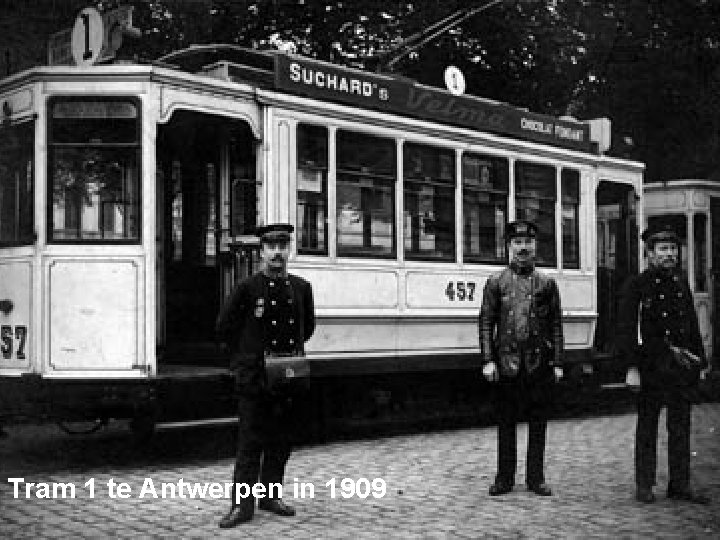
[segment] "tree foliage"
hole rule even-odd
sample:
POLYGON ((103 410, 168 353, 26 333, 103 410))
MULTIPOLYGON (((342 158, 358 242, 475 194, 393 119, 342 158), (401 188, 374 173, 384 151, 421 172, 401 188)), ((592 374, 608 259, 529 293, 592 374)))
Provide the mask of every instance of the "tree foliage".
MULTIPOLYGON (((646 162, 648 181, 682 177, 716 177, 720 175, 720 87, 720 3, 706 0, 503 0, 435 38, 396 62, 393 72, 430 85, 443 86, 443 69, 450 64, 460 67, 466 75, 468 92, 545 113, 590 118, 606 116, 613 120, 613 154, 646 162)), ((130 54, 146 61, 194 43, 232 43, 256 49, 284 49, 315 58, 368 69, 383 69, 381 59, 405 40, 460 9, 486 4, 489 0, 365 0, 361 3, 342 0, 99 0, 94 2, 100 9, 110 9, 121 3, 134 5, 134 25, 142 30, 144 38, 125 47, 130 54)), ((31 0, 24 10, 25 15, 35 5, 53 5, 53 21, 43 21, 40 12, 34 15, 43 33, 72 25, 73 13, 58 16, 59 4, 56 0, 31 0)), ((34 59, 44 59, 44 52, 26 55, 34 59)), ((1 10, 12 3, 0 0, 1 10)))

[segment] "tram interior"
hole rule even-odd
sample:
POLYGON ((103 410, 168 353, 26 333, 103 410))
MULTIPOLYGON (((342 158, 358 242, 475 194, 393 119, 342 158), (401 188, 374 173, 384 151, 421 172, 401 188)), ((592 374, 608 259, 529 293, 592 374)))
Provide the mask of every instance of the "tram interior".
POLYGON ((157 352, 159 373, 182 370, 189 373, 212 372, 214 367, 227 368, 228 357, 214 335, 215 321, 223 300, 239 273, 247 274, 251 258, 242 258, 233 248, 231 238, 247 233, 255 227, 257 211, 256 153, 255 140, 249 126, 242 121, 185 111, 175 113, 168 124, 159 127, 157 153, 158 170, 157 195, 157 231, 157 352))

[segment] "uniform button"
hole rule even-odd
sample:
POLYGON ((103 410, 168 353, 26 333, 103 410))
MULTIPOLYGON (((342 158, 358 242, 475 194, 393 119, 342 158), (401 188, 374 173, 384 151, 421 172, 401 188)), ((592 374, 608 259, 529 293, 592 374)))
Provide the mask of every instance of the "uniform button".
POLYGON ((662 281, 658 278, 656 278, 655 281, 656 284, 658 284, 662 281))
POLYGON ((275 284, 274 281, 270 281, 269 284, 270 287, 274 287, 275 284))
POLYGON ((292 318, 290 318, 288 322, 290 323, 288 324, 294 324, 294 319, 292 318))
POLYGON ((659 299, 663 300, 664 298, 664 294, 660 294, 659 297, 659 299))
POLYGON ((272 324, 274 327, 277 323, 276 320, 272 320, 272 324))
POLYGON ((274 300, 272 300, 271 303, 271 305, 275 306, 276 305, 276 301, 274 300))
POLYGON ((662 312, 662 317, 667 317, 667 312, 662 312))
POLYGON ((286 280, 285 283, 286 286, 289 286, 290 284, 289 280, 286 280))
POLYGON ((289 342, 289 344, 292 344, 290 345, 294 344, 294 340, 292 339, 290 339, 289 342))
POLYGON ((668 335, 669 336, 671 332, 669 331, 671 330, 667 329, 665 331, 665 335, 668 335))
POLYGON ((678 277, 677 276, 673 276, 673 281, 677 282, 678 281, 678 277))
POLYGON ((272 345, 277 345, 277 340, 274 339, 271 341, 272 345))

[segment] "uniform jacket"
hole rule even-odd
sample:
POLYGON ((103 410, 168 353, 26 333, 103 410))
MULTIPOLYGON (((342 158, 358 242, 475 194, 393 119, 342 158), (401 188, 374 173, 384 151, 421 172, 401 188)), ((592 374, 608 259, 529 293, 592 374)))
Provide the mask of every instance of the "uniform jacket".
MULTIPOLYGON (((501 357, 510 354, 517 354, 519 341, 516 326, 513 322, 519 306, 518 297, 521 289, 518 285, 514 269, 509 267, 489 277, 484 288, 479 324, 480 345, 483 365, 492 361, 499 362, 500 371, 503 376, 501 357)), ((561 367, 563 356, 563 342, 562 315, 559 291, 555 280, 533 270, 530 275, 532 282, 530 293, 531 297, 527 323, 528 336, 524 346, 527 355, 522 359, 528 372, 531 373, 541 366, 554 366, 561 367)))
MULTIPOLYGON (((236 373, 238 389, 247 394, 257 393, 265 389, 267 385, 264 366, 265 351, 270 348, 265 338, 264 307, 269 304, 266 277, 261 273, 257 273, 239 283, 229 297, 220 312, 216 324, 217 337, 228 346, 231 354, 231 364, 236 373)), ((295 336, 294 340, 298 345, 298 353, 304 353, 304 344, 313 334, 315 327, 314 307, 312 289, 310 283, 298 276, 287 274, 292 288, 293 302, 288 309, 293 312, 287 314, 294 319, 295 336)))
POLYGON ((686 276, 677 271, 669 272, 661 269, 651 268, 628 280, 623 290, 618 317, 618 347, 629 365, 637 366, 641 375, 641 385, 645 389, 692 385, 698 381, 700 368, 689 370, 680 366, 675 362, 670 346, 683 347, 704 360, 706 366, 704 350, 692 296, 686 276), (638 343, 638 322, 642 343, 638 343))

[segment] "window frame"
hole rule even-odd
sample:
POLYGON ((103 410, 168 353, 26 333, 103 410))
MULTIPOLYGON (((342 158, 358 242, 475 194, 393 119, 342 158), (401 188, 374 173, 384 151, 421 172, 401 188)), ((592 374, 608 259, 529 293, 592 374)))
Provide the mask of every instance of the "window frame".
POLYGON ((46 204, 46 238, 48 244, 69 245, 141 245, 143 241, 143 206, 144 202, 143 191, 143 140, 142 136, 143 128, 143 115, 142 102, 138 96, 134 95, 57 95, 49 97, 47 103, 47 121, 46 204), (54 224, 53 217, 54 209, 53 196, 54 180, 52 172, 55 152, 57 148, 108 148, 112 149, 121 148, 133 148, 136 155, 137 173, 137 238, 94 238, 90 239, 76 238, 55 238, 53 232, 54 224), (87 143, 73 142, 53 143, 53 108, 57 103, 70 102, 110 102, 121 101, 132 103, 135 107, 137 114, 135 121, 135 143, 87 143))
POLYGON ((560 262, 563 269, 576 270, 580 269, 582 261, 580 231, 580 210, 582 202, 582 194, 581 190, 582 174, 579 169, 568 167, 561 167, 560 174, 560 229, 562 253, 562 258, 560 262), (576 260, 571 264, 566 261, 565 238, 565 230, 563 216, 566 203, 565 198, 565 172, 577 174, 577 178, 568 178, 568 180, 576 180, 577 184, 577 198, 572 200, 572 205, 575 211, 574 230, 576 260))
MULTIPOLYGON (((4 241, 0 240, 0 249, 7 248, 30 246, 35 245, 37 238, 35 212, 36 180, 36 160, 35 141, 37 126, 35 116, 28 118, 19 120, 11 123, 10 127, 0 128, 1 129, 12 129, 18 127, 22 129, 28 126, 31 131, 30 158, 29 160, 31 179, 31 185, 28 195, 29 199, 30 217, 30 227, 29 236, 25 239, 13 241, 4 241)), ((19 216, 17 215, 12 218, 16 220, 15 225, 19 228, 20 224, 18 220, 19 216)))
POLYGON ((505 239, 505 227, 509 221, 510 209, 511 179, 511 174, 510 159, 505 156, 481 152, 468 151, 462 153, 461 160, 461 167, 460 180, 462 188, 462 208, 461 212, 462 222, 462 229, 461 233, 462 245, 462 259, 464 263, 479 264, 503 265, 507 263, 508 254, 505 239), (504 202, 505 200, 503 227, 501 238, 503 254, 500 257, 490 258, 479 256, 469 254, 465 244, 466 236, 465 226, 467 215, 465 211, 466 203, 466 194, 469 192, 490 194, 491 196, 504 195, 504 202), (505 166, 505 190, 497 189, 483 189, 477 186, 471 186, 467 185, 464 170, 465 160, 466 156, 472 157, 495 162, 504 162, 505 166))
POLYGON ((335 193, 335 198, 333 211, 335 215, 335 255, 339 258, 397 260, 398 254, 398 244, 397 235, 398 227, 397 204, 397 189, 399 178, 397 163, 398 152, 396 138, 363 131, 342 128, 335 130, 335 169, 334 173, 335 193), (392 229, 390 237, 392 244, 389 253, 351 252, 353 248, 343 247, 340 243, 340 229, 338 225, 339 194, 341 182, 340 178, 346 176, 365 178, 370 178, 373 183, 372 190, 375 191, 378 185, 389 188, 391 199, 390 207, 392 214, 391 225, 392 229), (378 139, 392 143, 392 149, 393 175, 388 175, 385 171, 375 172, 370 170, 364 171, 362 165, 359 170, 350 168, 341 168, 339 140, 343 134, 352 134, 357 137, 364 137, 370 139, 378 139))
MULTIPOLYGON (((546 268, 558 268, 559 264, 557 239, 558 227, 557 223, 558 217, 558 181, 559 165, 522 159, 518 159, 514 161, 513 174, 514 198, 514 205, 515 219, 527 219, 526 215, 521 217, 520 213, 523 209, 519 203, 521 199, 536 199, 542 202, 551 203, 552 211, 552 219, 548 221, 552 224, 552 231, 547 231, 543 230, 543 225, 536 220, 532 220, 538 228, 538 237, 536 241, 538 246, 536 253, 540 252, 540 245, 541 239, 551 239, 552 252, 550 261, 542 260, 536 254, 536 266, 546 268), (545 168, 553 171, 551 184, 553 196, 549 197, 523 195, 519 188, 519 177, 523 167, 528 167, 545 168)), ((539 215, 543 215, 540 210, 543 206, 538 206, 539 215)))
MULTIPOLYGON (((402 185, 403 197, 402 220, 403 226, 402 247, 404 260, 411 261, 419 261, 453 263, 457 262, 457 234, 456 225, 457 173, 456 152, 454 147, 450 148, 443 146, 439 146, 411 141, 405 141, 402 146, 403 172, 402 185), (433 256, 426 254, 421 251, 415 252, 406 247, 407 238, 406 233, 409 229, 405 227, 405 217, 407 210, 408 192, 420 193, 420 189, 415 190, 408 190, 409 185, 419 189, 425 186, 442 189, 451 190, 450 196, 445 198, 451 202, 453 210, 452 215, 446 222, 450 224, 452 229, 448 239, 451 243, 448 255, 438 256, 433 256), (436 178, 428 175, 410 175, 406 166, 407 147, 419 149, 422 153, 433 154, 437 158, 438 168, 441 169, 442 158, 444 154, 448 155, 451 168, 450 178, 444 180, 439 173, 436 178)), ((433 209, 438 195, 434 190, 433 195, 433 209)))
POLYGON ((328 125, 308 122, 297 122, 295 129, 295 139, 296 155, 295 172, 296 176, 295 195, 295 208, 296 214, 295 218, 297 230, 296 250, 298 255, 306 255, 327 257, 329 253, 330 230, 329 207, 330 150, 330 143, 331 131, 328 125), (321 182, 321 187, 320 198, 324 204, 325 218, 325 225, 322 237, 324 244, 324 248, 318 248, 302 247, 299 237, 300 228, 299 223, 300 195, 299 182, 301 169, 325 172, 321 182), (311 166, 302 166, 300 158, 300 134, 303 127, 313 128, 325 131, 325 149, 324 164, 320 164, 311 166))

